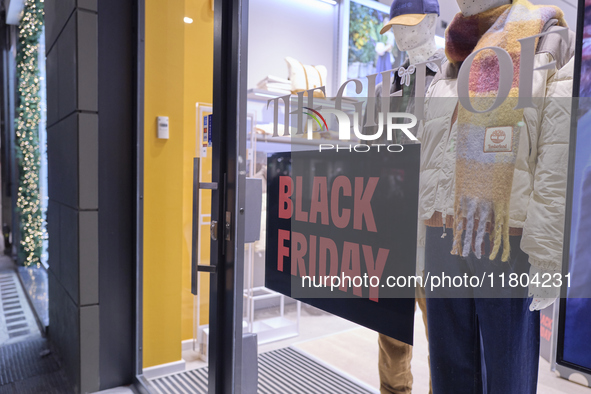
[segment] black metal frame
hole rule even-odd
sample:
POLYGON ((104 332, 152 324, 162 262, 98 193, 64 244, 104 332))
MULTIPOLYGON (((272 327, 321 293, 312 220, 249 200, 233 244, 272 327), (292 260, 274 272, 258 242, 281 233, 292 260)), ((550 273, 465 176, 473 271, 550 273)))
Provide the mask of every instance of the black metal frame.
POLYGON ((136 166, 137 177, 136 192, 136 273, 135 283, 137 297, 135 302, 136 308, 136 325, 134 370, 136 375, 141 375, 143 368, 143 332, 142 328, 143 316, 143 220, 144 208, 143 204, 144 182, 144 108, 145 54, 145 0, 137 0, 137 8, 136 12, 137 18, 136 24, 137 28, 137 48, 136 89, 136 166))
POLYGON ((209 394, 232 393, 239 394, 241 390, 242 360, 242 300, 244 245, 244 218, 240 208, 244 207, 245 170, 246 88, 248 0, 215 0, 214 11, 214 33, 213 126, 212 137, 213 153, 212 180, 218 184, 217 190, 212 191, 212 221, 220 222, 219 229, 223 229, 211 243, 211 262, 217 262, 217 272, 210 277, 209 370, 209 394))
MULTIPOLYGON (((570 265, 570 244, 572 220, 574 177, 577 135, 579 100, 581 66, 582 58, 582 44, 584 24, 585 4, 585 0, 578 0, 577 17, 575 59, 573 82, 573 104, 571 110, 571 119, 568 173, 564 235, 563 246, 563 257, 562 272, 564 276, 569 273, 570 265)), ((556 363, 560 366, 572 369, 590 376, 591 370, 564 360, 564 344, 566 309, 567 288, 563 286, 560 299, 556 355, 556 363)))
POLYGON ((132 388, 135 393, 149 393, 149 384, 143 375, 143 224, 144 206, 143 202, 144 186, 144 102, 145 80, 145 0, 137 0, 136 19, 137 34, 136 39, 136 56, 137 60, 136 73, 136 143, 136 171, 137 175, 136 192, 136 267, 135 287, 136 285, 135 316, 136 320, 135 327, 135 344, 134 365, 135 379, 132 388))
POLYGON ((100 389, 129 384, 135 376, 136 310, 136 266, 138 247, 137 221, 142 219, 138 212, 138 184, 142 183, 141 170, 144 164, 138 165, 138 146, 144 133, 134 133, 130 130, 139 130, 137 115, 142 106, 137 101, 137 31, 137 0, 126 2, 118 0, 102 0, 97 3, 98 17, 97 35, 98 43, 98 125, 99 166, 98 170, 99 188, 98 232, 99 240, 99 330, 100 334, 99 363, 100 389))

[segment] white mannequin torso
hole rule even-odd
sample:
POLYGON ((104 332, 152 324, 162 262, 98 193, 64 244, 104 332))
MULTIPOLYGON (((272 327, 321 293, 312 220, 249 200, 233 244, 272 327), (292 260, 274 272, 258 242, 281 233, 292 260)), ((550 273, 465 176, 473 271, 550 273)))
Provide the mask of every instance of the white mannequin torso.
POLYGON ((414 26, 394 25, 392 28, 398 48, 402 51, 407 51, 409 57, 410 65, 427 61, 437 50, 434 37, 437 18, 437 14, 427 14, 425 18, 418 24, 414 26))

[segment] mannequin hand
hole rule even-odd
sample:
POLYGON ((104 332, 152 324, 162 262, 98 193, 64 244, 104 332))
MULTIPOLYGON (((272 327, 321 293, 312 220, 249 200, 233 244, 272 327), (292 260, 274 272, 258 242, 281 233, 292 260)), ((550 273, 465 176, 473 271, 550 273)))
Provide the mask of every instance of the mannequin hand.
POLYGON ((544 309, 553 304, 560 294, 560 283, 555 280, 555 274, 560 274, 559 271, 544 270, 531 266, 529 274, 530 279, 529 286, 529 292, 528 296, 533 298, 529 308, 531 312, 544 309))

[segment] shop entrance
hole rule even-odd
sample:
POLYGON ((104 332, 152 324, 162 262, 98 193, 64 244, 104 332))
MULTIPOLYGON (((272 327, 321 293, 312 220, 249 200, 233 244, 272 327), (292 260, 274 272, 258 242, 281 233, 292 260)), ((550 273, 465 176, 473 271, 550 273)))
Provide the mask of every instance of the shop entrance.
MULTIPOLYGON (((173 2, 144 1, 143 22, 145 65, 142 86, 144 100, 143 205, 143 264, 139 286, 142 313, 138 320, 138 380, 149 390, 156 392, 240 392, 242 369, 242 290, 244 247, 246 150, 245 123, 239 120, 246 112, 239 107, 239 95, 243 90, 239 72, 241 47, 239 29, 242 23, 231 18, 242 13, 239 2, 201 0, 173 2)), ((256 371, 256 341, 252 357, 256 371)))
MULTIPOLYGON (((380 24, 389 7, 377 1, 264 0, 234 1, 187 1, 174 3, 145 1, 144 152, 144 225, 141 338, 138 346, 143 364, 138 370, 139 380, 156 392, 266 393, 376 393, 379 389, 378 360, 378 333, 270 289, 264 273, 269 256, 267 242, 269 165, 279 153, 309 150, 316 145, 284 135, 289 126, 279 121, 279 136, 274 136, 274 107, 267 102, 287 95, 297 101, 297 90, 325 86, 324 97, 315 98, 317 104, 330 104, 340 85, 348 78, 363 78, 376 72, 375 57, 349 53, 349 39, 360 29, 349 15, 380 24)), ((414 353, 417 367, 425 377, 416 379, 418 391, 428 392, 427 352, 425 343, 414 353)), ((388 53, 390 64, 401 63, 404 53, 388 53)), ((322 141, 336 138, 327 129, 322 141)), ((419 311, 417 328, 424 330, 419 311)), ((284 109, 279 110, 279 119, 284 119, 284 109)))

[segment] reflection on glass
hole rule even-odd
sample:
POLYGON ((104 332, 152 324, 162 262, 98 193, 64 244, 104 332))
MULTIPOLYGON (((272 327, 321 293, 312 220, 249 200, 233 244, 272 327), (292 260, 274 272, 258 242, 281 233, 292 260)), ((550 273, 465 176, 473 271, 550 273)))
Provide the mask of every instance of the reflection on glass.
POLYGON ((588 241, 591 237, 591 114, 589 108, 591 93, 591 0, 586 0, 583 36, 583 42, 579 96, 579 113, 583 113, 577 124, 576 148, 571 221, 570 261, 570 271, 573 279, 566 302, 564 344, 563 358, 566 361, 591 370, 591 343, 589 339, 591 335, 591 304, 589 284, 591 280, 591 271, 588 266, 591 259, 591 245, 588 241))
MULTIPOLYGON (((395 44, 393 32, 389 31, 382 35, 380 31, 389 18, 388 13, 353 1, 350 4, 349 22, 347 79, 354 79, 364 78, 370 75, 396 68, 404 61, 405 53, 400 51, 395 44)), ((347 88, 347 95, 356 96, 353 84, 347 88)), ((376 79, 376 83, 381 82, 382 78, 379 74, 376 79)))

